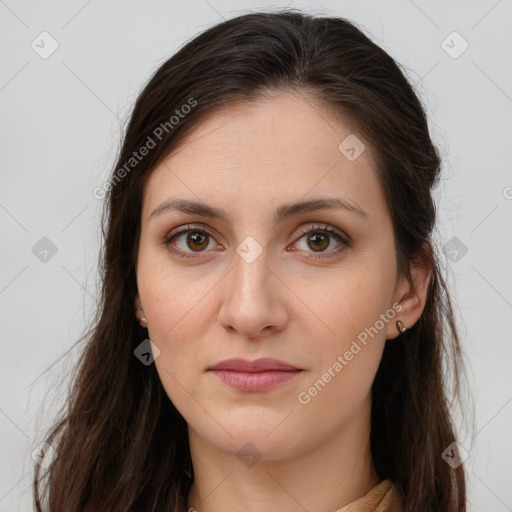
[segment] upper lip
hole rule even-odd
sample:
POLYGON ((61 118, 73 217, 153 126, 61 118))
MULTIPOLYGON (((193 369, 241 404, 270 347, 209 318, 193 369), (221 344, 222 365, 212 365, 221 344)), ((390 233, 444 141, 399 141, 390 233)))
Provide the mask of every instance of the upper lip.
POLYGON ((240 358, 234 358, 222 361, 207 369, 210 370, 226 370, 246 372, 278 371, 295 371, 301 369, 282 361, 272 358, 262 358, 251 361, 240 358))

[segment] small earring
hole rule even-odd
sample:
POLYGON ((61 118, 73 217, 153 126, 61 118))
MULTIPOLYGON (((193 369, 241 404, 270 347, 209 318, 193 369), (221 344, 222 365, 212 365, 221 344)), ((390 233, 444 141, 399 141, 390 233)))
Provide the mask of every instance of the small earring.
MULTIPOLYGON (((139 318, 138 318, 136 314, 136 316, 137 318, 142 327, 147 327, 147 319, 143 316, 139 318), (142 325, 143 321, 146 325, 142 325)), ((141 310, 142 312, 142 307, 140 306, 139 306, 134 310, 136 311, 141 310)))
POLYGON ((404 325, 402 321, 398 320, 397 320, 396 324, 397 328, 400 333, 400 334, 406 331, 407 329, 404 325))

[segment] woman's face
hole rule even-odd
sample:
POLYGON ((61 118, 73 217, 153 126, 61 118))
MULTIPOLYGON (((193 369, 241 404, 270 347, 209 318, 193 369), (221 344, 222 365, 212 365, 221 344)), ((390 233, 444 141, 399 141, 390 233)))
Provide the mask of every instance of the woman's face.
POLYGON ((211 445, 234 454, 250 442, 264 459, 273 460, 310 450, 346 427, 368 428, 372 382, 377 371, 386 339, 396 337, 400 295, 392 223, 384 195, 371 164, 371 149, 359 139, 311 100, 287 93, 276 93, 270 98, 248 105, 234 104, 216 112, 200 124, 183 145, 152 172, 144 192, 137 276, 139 296, 148 324, 149 337, 160 351, 154 363, 166 392, 189 425, 189 431, 211 445), (252 361, 264 357, 276 358, 302 370, 277 386, 257 391, 234 388, 208 369, 225 359, 240 358, 252 361), (203 214, 176 207, 156 209, 170 200, 202 203, 203 214), (317 208, 290 207, 318 200, 344 200, 346 207, 317 208), (214 216, 206 210, 222 212, 222 217, 214 216))

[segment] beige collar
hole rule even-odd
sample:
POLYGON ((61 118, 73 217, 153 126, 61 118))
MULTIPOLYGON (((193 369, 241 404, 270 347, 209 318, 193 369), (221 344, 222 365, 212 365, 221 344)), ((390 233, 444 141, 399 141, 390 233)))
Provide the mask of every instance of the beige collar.
POLYGON ((372 489, 364 496, 336 511, 337 512, 403 512, 403 500, 401 495, 394 483, 389 479, 385 479, 372 489))

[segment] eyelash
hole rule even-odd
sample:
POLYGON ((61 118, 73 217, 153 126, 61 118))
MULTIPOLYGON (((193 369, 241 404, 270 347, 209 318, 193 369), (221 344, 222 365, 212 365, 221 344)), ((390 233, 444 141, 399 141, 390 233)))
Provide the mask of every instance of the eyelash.
MULTIPOLYGON (((327 225, 322 226, 317 225, 302 229, 298 234, 299 240, 311 233, 322 233, 331 236, 343 245, 337 249, 333 250, 327 252, 328 256, 322 255, 326 253, 320 253, 307 256, 308 259, 320 259, 332 257, 337 255, 346 248, 352 247, 352 243, 349 239, 344 237, 335 229, 327 225)), ((192 255, 190 255, 195 253, 188 253, 177 250, 171 247, 171 243, 182 234, 191 233, 189 232, 200 234, 209 237, 214 238, 212 234, 207 231, 206 227, 200 228, 196 226, 187 225, 179 228, 172 232, 164 239, 163 244, 170 252, 184 259, 195 259, 200 258, 201 253, 206 251, 201 251, 192 255)))

